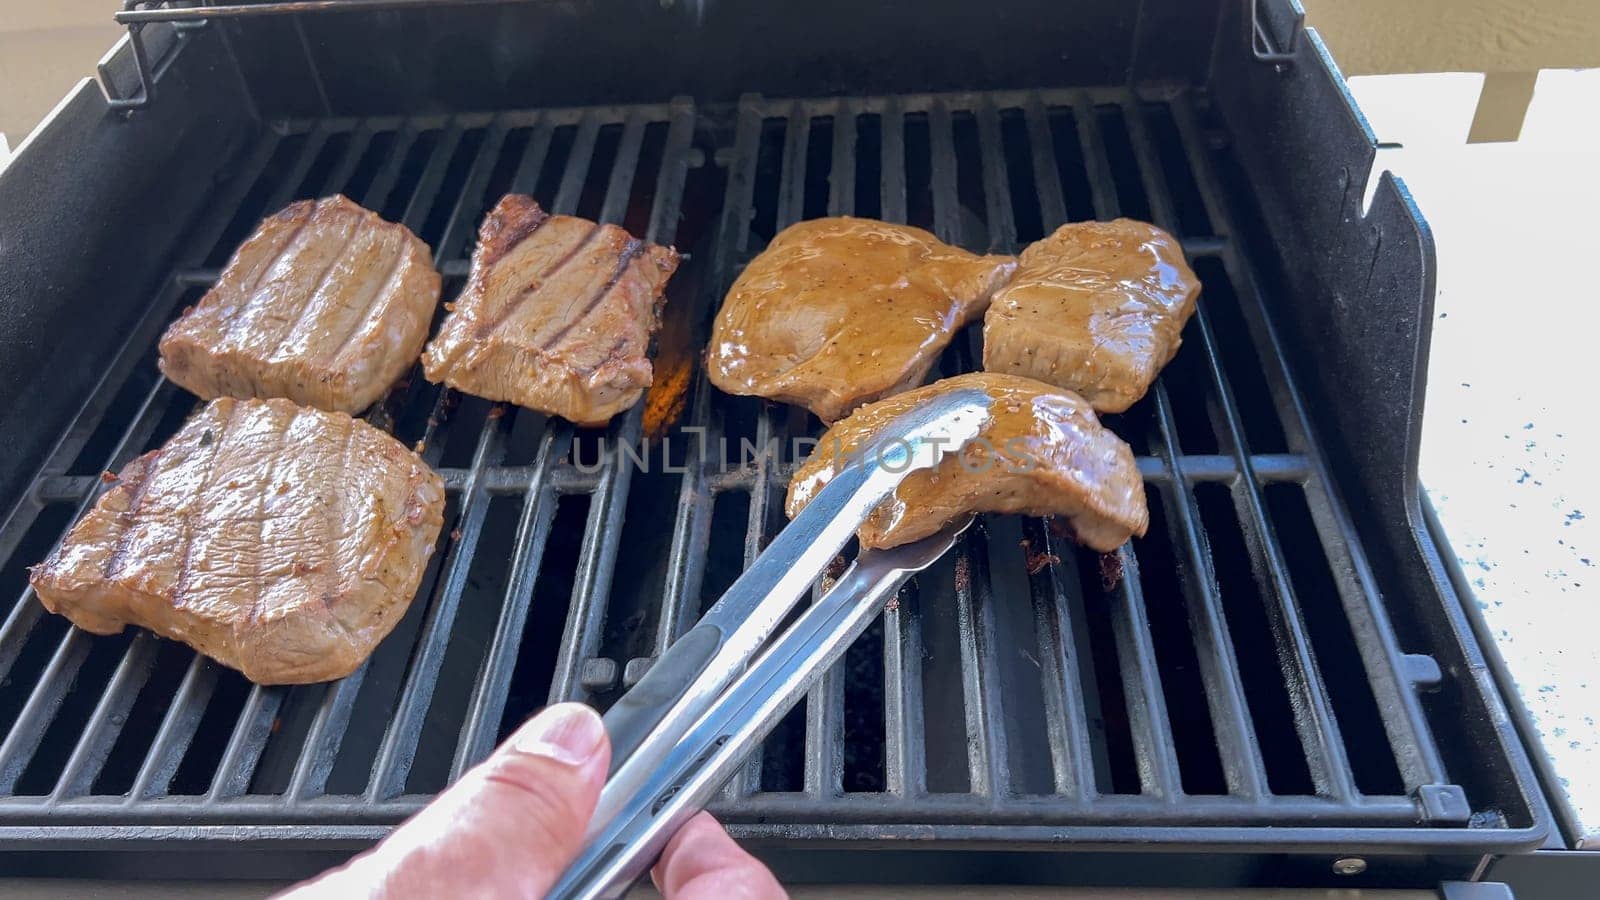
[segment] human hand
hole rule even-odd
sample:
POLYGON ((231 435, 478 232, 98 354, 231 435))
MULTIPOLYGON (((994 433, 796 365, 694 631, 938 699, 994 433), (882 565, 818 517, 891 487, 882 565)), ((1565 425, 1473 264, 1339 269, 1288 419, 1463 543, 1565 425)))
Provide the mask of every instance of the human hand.
MULTIPOLYGON (((608 770, 611 749, 599 715, 583 704, 565 703, 548 708, 524 724, 490 756, 375 847, 338 868, 288 890, 284 898, 485 896, 504 897, 544 897, 576 855, 608 770)), ((724 898, 783 898, 787 895, 770 872, 729 838, 711 815, 701 812, 673 837, 652 872, 653 882, 668 900, 720 900, 724 898)))

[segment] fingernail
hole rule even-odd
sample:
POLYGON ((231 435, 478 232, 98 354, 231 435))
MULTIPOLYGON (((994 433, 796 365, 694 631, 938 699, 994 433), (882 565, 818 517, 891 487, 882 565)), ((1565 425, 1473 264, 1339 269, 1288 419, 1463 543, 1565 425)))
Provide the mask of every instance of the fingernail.
POLYGON ((543 757, 571 766, 580 765, 592 757, 598 749, 604 737, 604 727, 600 717, 593 709, 581 703, 570 702, 556 705, 545 710, 523 725, 511 738, 511 747, 518 752, 543 757))

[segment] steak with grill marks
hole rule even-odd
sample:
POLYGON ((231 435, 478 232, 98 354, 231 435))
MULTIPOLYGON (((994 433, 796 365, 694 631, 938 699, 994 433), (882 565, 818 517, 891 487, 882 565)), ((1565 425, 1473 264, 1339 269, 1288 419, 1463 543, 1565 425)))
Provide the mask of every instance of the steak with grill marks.
POLYGON ((160 343, 160 368, 170 379, 201 397, 286 397, 304 406, 355 413, 371 405, 411 367, 425 340, 439 299, 440 283, 428 246, 402 225, 388 222, 342 196, 296 202, 263 221, 226 264, 215 287, 171 325, 160 343))
POLYGON ((598 425, 636 404, 654 377, 648 347, 659 326, 664 287, 680 262, 676 250, 638 240, 622 228, 570 216, 547 214, 532 197, 514 194, 505 196, 483 221, 468 282, 422 358, 426 378, 467 393, 561 416, 579 425, 598 425))
POLYGON ((355 670, 399 621, 412 601, 443 522, 444 494, 442 479, 393 437, 347 415, 300 407, 288 401, 221 398, 207 405, 162 447, 133 460, 52 555, 31 571, 31 582, 44 606, 95 634, 114 634, 131 623, 188 645, 260 684, 310 683, 342 677, 355 670))
POLYGON ((1148 223, 1119 218, 1110 222, 1070 223, 1024 250, 1012 280, 996 293, 985 317, 983 363, 985 370, 1022 375, 1077 392, 1101 412, 1123 412, 1140 399, 1180 347, 1182 330, 1194 311, 1201 284, 1186 263, 1181 246, 1170 234, 1148 223))
POLYGON ((932 468, 909 473, 889 499, 875 508, 858 532, 863 548, 888 548, 923 538, 965 515, 977 512, 1064 516, 1079 542, 1099 551, 1111 551, 1134 535, 1143 535, 1149 520, 1142 479, 1129 446, 1100 424, 1088 403, 1074 393, 1017 376, 979 372, 956 376, 864 406, 826 431, 791 481, 785 509, 792 519, 842 468, 886 451, 895 442, 882 431, 894 419, 926 399, 950 390, 979 387, 990 396, 989 420, 976 439, 932 468))
POLYGON ((863 404, 921 384, 937 357, 958 330, 984 313, 991 295, 1017 264, 1012 256, 980 256, 947 244, 922 229, 847 216, 803 221, 780 232, 734 282, 717 316, 707 358, 710 382, 730 394, 759 396, 804 406, 829 423, 863 404))

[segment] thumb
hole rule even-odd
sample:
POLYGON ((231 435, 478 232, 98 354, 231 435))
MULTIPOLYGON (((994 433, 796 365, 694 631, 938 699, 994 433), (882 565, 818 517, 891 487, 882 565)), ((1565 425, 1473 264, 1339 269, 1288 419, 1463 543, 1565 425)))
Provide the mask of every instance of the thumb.
POLYGON ((548 708, 520 727, 488 758, 372 850, 300 889, 331 896, 544 896, 576 855, 608 769, 610 750, 601 719, 595 711, 580 703, 565 703, 548 708))

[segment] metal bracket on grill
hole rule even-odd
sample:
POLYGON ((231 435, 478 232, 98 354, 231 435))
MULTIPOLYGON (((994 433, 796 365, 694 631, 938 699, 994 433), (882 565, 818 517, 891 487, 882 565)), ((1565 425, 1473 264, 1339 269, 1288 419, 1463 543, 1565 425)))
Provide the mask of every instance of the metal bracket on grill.
POLYGON ((1250 0, 1250 44, 1254 57, 1257 61, 1279 65, 1293 64, 1297 54, 1300 35, 1304 29, 1305 13, 1299 0, 1288 0, 1283 5, 1287 7, 1288 23, 1275 26, 1274 19, 1279 16, 1263 10, 1262 0, 1250 0))
POLYGON ((112 15, 116 22, 127 27, 133 68, 137 78, 137 87, 125 93, 119 90, 115 70, 119 50, 115 49, 98 64, 99 78, 109 107, 114 110, 144 109, 151 102, 157 78, 176 55, 177 40, 188 30, 204 28, 214 19, 236 19, 327 12, 347 12, 520 3, 531 0, 277 0, 270 2, 215 5, 209 0, 123 0, 121 9, 112 15), (154 50, 149 26, 162 26, 170 40, 154 50))

